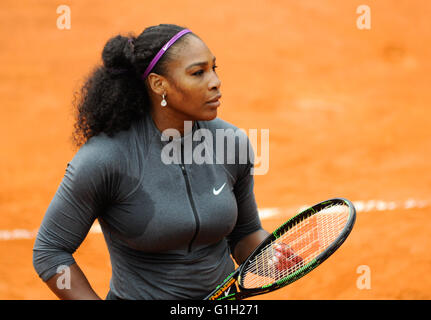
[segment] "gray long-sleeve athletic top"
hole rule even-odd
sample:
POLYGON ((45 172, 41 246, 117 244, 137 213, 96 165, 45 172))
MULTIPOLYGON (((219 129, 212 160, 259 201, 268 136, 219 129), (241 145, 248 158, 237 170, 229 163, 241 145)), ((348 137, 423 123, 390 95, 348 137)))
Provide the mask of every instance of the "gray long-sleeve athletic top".
MULTIPOLYGON (((67 166, 65 174, 45 214, 35 241, 33 252, 33 264, 40 277, 45 281, 55 275, 59 266, 64 265, 69 266, 75 262, 72 255, 84 239, 94 221, 98 219, 109 251, 112 269, 110 292, 122 299, 202 299, 235 269, 230 254, 237 242, 245 236, 261 228, 253 188, 253 177, 250 173, 253 154, 241 163, 239 140, 239 135, 235 136, 235 151, 228 152, 229 138, 225 136, 224 155, 217 154, 217 129, 235 131, 236 127, 218 118, 211 121, 197 121, 190 133, 181 138, 162 142, 162 134, 155 125, 149 114, 133 123, 130 129, 109 137, 103 133, 91 138, 81 147, 67 166), (199 129, 208 129, 212 134, 212 138, 203 134, 192 142, 193 150, 207 157, 205 162, 201 164, 183 159, 182 163, 165 164, 161 156, 162 150, 166 151, 167 144, 179 141, 186 145, 199 129)), ((172 148, 168 154, 177 160, 181 154, 178 148, 172 148)), ((250 144, 244 133, 249 149, 250 144)))

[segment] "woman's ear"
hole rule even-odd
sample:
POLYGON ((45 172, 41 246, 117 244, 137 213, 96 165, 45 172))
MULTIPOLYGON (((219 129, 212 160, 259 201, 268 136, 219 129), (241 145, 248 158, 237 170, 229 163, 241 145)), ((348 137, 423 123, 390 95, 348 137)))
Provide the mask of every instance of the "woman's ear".
POLYGON ((160 96, 163 94, 167 94, 165 88, 168 87, 167 80, 162 76, 155 73, 150 73, 147 78, 148 84, 149 87, 151 91, 160 96))

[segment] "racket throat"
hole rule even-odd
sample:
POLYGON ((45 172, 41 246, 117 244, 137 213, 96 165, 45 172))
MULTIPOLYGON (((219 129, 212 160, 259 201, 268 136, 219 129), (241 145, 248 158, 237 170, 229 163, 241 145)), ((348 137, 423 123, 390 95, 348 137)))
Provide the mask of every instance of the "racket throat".
POLYGON ((239 269, 237 269, 229 275, 220 285, 216 287, 216 289, 211 292, 204 300, 218 300, 229 299, 233 294, 234 296, 238 293, 239 289, 237 285, 237 278, 239 273, 239 269))

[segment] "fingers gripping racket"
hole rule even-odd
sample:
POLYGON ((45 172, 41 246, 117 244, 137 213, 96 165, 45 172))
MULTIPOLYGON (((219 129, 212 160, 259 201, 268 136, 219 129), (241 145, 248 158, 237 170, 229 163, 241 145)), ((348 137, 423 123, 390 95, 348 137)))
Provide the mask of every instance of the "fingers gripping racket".
POLYGON ((238 300, 261 294, 267 293, 281 288, 299 279, 318 266, 336 251, 350 234, 356 218, 356 212, 354 206, 349 200, 341 198, 335 198, 317 204, 303 211, 290 219, 278 228, 261 243, 241 265, 207 296, 204 300, 238 300), (281 251, 285 253, 283 263, 278 263, 281 251), (229 293, 233 285, 237 287, 234 293, 229 293), (285 248, 280 251, 280 247, 285 248))

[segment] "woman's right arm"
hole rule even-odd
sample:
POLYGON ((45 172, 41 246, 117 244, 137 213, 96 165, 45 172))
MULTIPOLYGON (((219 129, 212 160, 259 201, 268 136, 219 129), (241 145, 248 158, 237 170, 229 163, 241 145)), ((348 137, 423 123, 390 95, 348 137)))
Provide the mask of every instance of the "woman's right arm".
POLYGON ((60 299, 100 299, 90 285, 87 279, 72 256, 85 238, 94 222, 106 207, 110 194, 110 162, 103 155, 107 153, 89 149, 80 149, 68 165, 64 176, 44 216, 33 247, 33 265, 39 276, 60 299))

